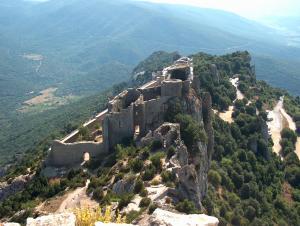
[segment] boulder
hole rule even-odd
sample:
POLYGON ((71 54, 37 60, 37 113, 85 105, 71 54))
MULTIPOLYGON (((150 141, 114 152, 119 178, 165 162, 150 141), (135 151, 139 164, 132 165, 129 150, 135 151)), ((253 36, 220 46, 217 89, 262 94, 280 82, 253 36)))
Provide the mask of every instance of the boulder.
POLYGON ((135 226, 131 224, 124 224, 110 223, 97 222, 96 221, 95 226, 135 226))
POLYGON ((74 214, 72 213, 63 213, 61 214, 51 214, 46 216, 42 216, 35 219, 31 218, 27 218, 27 222, 26 226, 56 226, 60 225, 65 226, 75 226, 76 224, 76 218, 74 214))
POLYGON ((0 224, 2 226, 22 226, 20 224, 16 223, 2 223, 4 224, 0 224))
POLYGON ((193 214, 187 215, 185 214, 175 213, 168 211, 157 208, 152 215, 149 220, 149 226, 217 226, 219 222, 217 218, 205 215, 206 214, 193 214))
POLYGON ((134 182, 134 177, 133 179, 131 178, 124 178, 126 179, 122 179, 118 181, 114 184, 112 189, 114 193, 118 194, 122 194, 129 193, 133 192, 135 183, 134 182))

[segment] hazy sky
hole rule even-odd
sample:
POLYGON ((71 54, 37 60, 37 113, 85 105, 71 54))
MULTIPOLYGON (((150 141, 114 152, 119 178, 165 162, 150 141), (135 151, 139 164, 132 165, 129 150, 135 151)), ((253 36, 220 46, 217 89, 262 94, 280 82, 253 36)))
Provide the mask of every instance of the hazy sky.
POLYGON ((257 19, 268 16, 280 16, 293 15, 300 16, 300 0, 139 0, 142 1, 146 1, 163 3, 184 4, 194 5, 202 7, 221 9, 228 11, 234 12, 248 18, 257 19))

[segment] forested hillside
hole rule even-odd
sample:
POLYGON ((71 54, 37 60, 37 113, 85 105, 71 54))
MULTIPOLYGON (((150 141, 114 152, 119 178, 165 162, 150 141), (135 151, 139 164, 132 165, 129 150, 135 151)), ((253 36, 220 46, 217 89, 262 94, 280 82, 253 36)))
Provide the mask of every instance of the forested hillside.
POLYGON ((154 51, 162 50, 171 52, 175 50, 182 54, 187 55, 194 52, 203 51, 213 54, 221 54, 236 50, 248 49, 253 55, 258 78, 263 79, 279 87, 286 88, 294 94, 299 94, 299 68, 300 52, 298 48, 286 46, 287 40, 272 29, 234 14, 218 10, 205 9, 183 6, 156 4, 126 0, 127 1, 116 0, 112 1, 96 0, 85 1, 81 0, 53 0, 41 3, 19 0, 2 0, 0 4, 0 144, 0 150, 3 155, 0 162, 6 163, 8 156, 23 152, 48 136, 56 126, 56 118, 66 121, 65 117, 77 121, 72 115, 57 116, 74 109, 94 98, 96 94, 110 88, 114 84, 128 80, 135 65, 154 51))
MULTIPOLYGON (((256 80, 254 68, 251 63, 251 57, 248 52, 236 52, 221 56, 214 56, 203 53, 193 54, 194 73, 199 79, 200 83, 199 96, 208 91, 211 96, 215 113, 213 118, 214 138, 214 151, 208 174, 209 187, 206 197, 202 202, 203 208, 196 208, 193 200, 168 200, 169 204, 178 211, 186 213, 203 213, 217 217, 222 225, 299 225, 300 221, 300 164, 299 160, 294 152, 296 133, 288 129, 282 131, 282 159, 272 151, 273 143, 266 130, 267 110, 272 109, 280 97, 285 95, 287 100, 285 108, 296 119, 300 113, 300 101, 283 90, 271 87, 265 82, 256 80), (227 111, 229 106, 234 105, 233 122, 229 123, 222 120, 216 112, 227 111), (236 88, 229 82, 232 77, 240 79, 238 87, 245 96, 243 100, 236 100, 236 88), (212 73, 211 68, 212 64, 216 65, 217 73, 212 73)), ((142 195, 143 199, 141 211, 131 211, 127 216, 127 223, 137 219, 145 212, 151 213, 158 207, 151 204, 144 186, 159 183, 153 179, 158 173, 166 187, 177 188, 178 182, 175 176, 162 168, 162 163, 169 160, 174 154, 174 149, 170 148, 164 153, 161 144, 153 142, 149 147, 142 148, 135 146, 133 142, 128 140, 121 145, 117 145, 114 152, 102 163, 103 159, 93 159, 86 167, 85 171, 76 171, 72 170, 55 183, 43 176, 41 162, 47 150, 47 145, 41 143, 37 156, 37 150, 30 153, 24 161, 12 168, 7 178, 26 171, 28 167, 38 171, 36 175, 23 191, 14 195, 0 203, 0 217, 10 216, 20 209, 27 209, 22 215, 12 219, 22 221, 26 217, 33 214, 33 207, 42 201, 54 196, 65 192, 67 188, 82 187, 86 179, 91 178, 91 183, 87 192, 103 206, 116 202, 119 210, 127 206, 136 194, 142 195), (103 189, 110 181, 113 176, 117 181, 126 178, 137 179, 138 183, 133 192, 120 195, 109 189, 104 194, 103 189), (129 162, 127 167, 123 165, 123 161, 129 162), (147 161, 151 164, 146 166, 143 161, 147 161), (137 171, 141 176, 135 178, 137 171)), ((180 105, 175 104, 165 119, 180 123, 182 136, 190 154, 198 155, 194 151, 192 144, 197 138, 204 142, 207 138, 203 133, 203 128, 198 127, 191 117, 183 114, 180 105)), ((133 82, 148 81, 150 72, 160 69, 178 57, 177 53, 168 54, 158 51, 136 67, 133 74, 133 82), (137 77, 136 73, 146 71, 137 77)), ((128 83, 115 87, 115 91, 134 84, 128 83)), ((99 101, 95 108, 102 108, 99 101)), ((104 93, 104 97, 113 93, 104 93)), ((85 108, 90 108, 86 102, 85 108)))

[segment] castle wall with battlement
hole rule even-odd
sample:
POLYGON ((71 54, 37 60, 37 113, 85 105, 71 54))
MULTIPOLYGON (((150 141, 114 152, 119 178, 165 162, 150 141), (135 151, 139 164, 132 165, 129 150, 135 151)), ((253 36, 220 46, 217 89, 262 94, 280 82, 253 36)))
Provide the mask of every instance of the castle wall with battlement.
POLYGON ((76 142, 79 135, 79 130, 75 131, 61 141, 54 141, 50 152, 46 162, 47 165, 60 167, 76 165, 82 161, 84 153, 89 153, 92 159, 102 154, 110 152, 116 145, 120 143, 126 138, 133 138, 137 136, 141 137, 147 134, 150 130, 153 131, 161 125, 164 121, 164 117, 168 107, 168 101, 175 97, 181 97, 188 92, 191 87, 193 80, 193 71, 189 58, 183 58, 182 60, 167 68, 154 80, 136 89, 127 89, 118 95, 108 103, 108 109, 104 111, 95 118, 84 124, 84 126, 91 130, 97 126, 102 128, 102 142, 76 142))

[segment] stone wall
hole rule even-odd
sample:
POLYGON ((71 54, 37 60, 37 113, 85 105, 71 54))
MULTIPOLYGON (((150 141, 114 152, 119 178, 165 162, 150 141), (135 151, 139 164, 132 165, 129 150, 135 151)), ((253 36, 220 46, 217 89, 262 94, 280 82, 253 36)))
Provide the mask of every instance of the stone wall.
POLYGON ((53 142, 50 153, 46 161, 46 165, 48 166, 63 167, 67 166, 71 166, 82 163, 83 161, 83 157, 85 153, 89 153, 91 158, 96 157, 107 152, 104 146, 104 143, 89 142, 67 143, 63 143, 57 140, 53 142))
POLYGON ((157 99, 146 101, 143 104, 143 114, 142 114, 140 127, 141 135, 144 135, 150 131, 148 130, 153 130, 160 126, 164 121, 164 115, 167 109, 167 104, 166 104, 170 98, 171 97, 162 97, 157 99))
POLYGON ((155 99, 159 96, 161 96, 161 86, 155 86, 157 87, 152 87, 145 89, 141 89, 140 92, 142 93, 144 101, 149 101, 147 100, 155 99))
MULTIPOLYGON (((47 161, 47 165, 58 166, 64 166, 73 165, 79 163, 83 160, 83 156, 85 152, 90 153, 90 157, 93 158, 102 153, 106 153, 127 138, 137 137, 137 131, 141 135, 145 135, 150 130, 154 130, 164 122, 164 116, 168 107, 168 100, 175 97, 182 97, 190 92, 191 84, 193 76, 192 67, 182 58, 182 62, 168 67, 166 76, 161 76, 156 80, 150 82, 137 89, 131 88, 122 92, 108 103, 108 109, 93 119, 83 125, 91 131, 97 126, 102 125, 102 133, 103 143, 87 142, 81 142, 75 143, 79 135, 79 130, 75 131, 61 141, 54 141, 47 161)), ((192 110, 197 119, 201 116, 198 109, 194 110, 192 106, 187 105, 186 107, 192 110)))
POLYGON ((162 82, 161 92, 161 96, 166 96, 181 97, 182 95, 182 80, 176 79, 172 79, 174 80, 166 80, 162 82))
MULTIPOLYGON (((103 119, 104 121, 105 116, 108 111, 107 109, 97 115, 95 118, 85 123, 84 124, 83 126, 88 128, 91 132, 96 126, 101 126, 103 119)), ((63 139, 62 140, 63 143, 71 143, 76 142, 79 136, 79 130, 76 130, 74 131, 63 139)))
POLYGON ((133 136, 135 131, 134 122, 134 106, 132 105, 127 108, 123 109, 119 112, 114 112, 107 114, 107 116, 104 121, 103 126, 103 138, 105 142, 107 142, 105 147, 109 149, 109 148, 113 148, 116 144, 121 143, 124 138, 131 137, 133 136))

